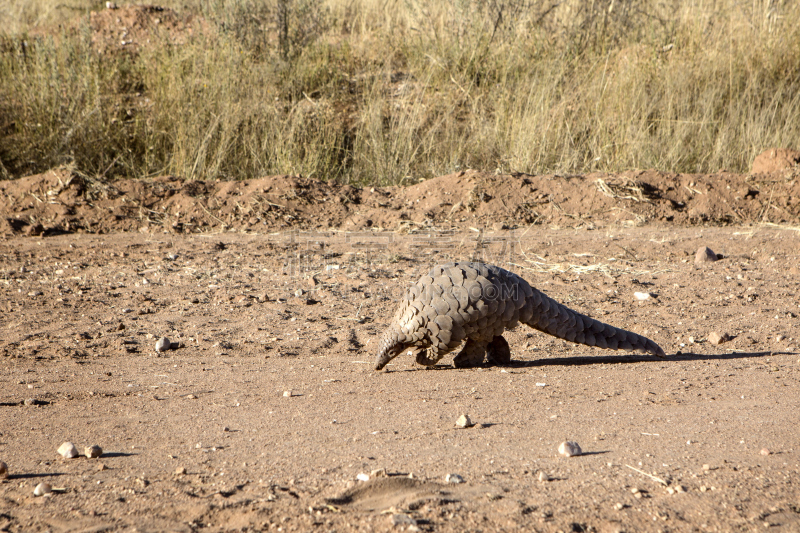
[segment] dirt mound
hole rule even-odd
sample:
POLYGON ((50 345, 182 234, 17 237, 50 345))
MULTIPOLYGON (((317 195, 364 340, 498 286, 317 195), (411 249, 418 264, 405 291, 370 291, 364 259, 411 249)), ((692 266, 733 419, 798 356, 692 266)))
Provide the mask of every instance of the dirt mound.
POLYGON ((191 181, 169 176, 146 180, 123 180, 107 183, 89 180, 62 168, 42 174, 0 183, 0 194, 9 200, 0 207, 0 231, 4 234, 50 234, 80 232, 161 231, 184 233, 230 230, 269 232, 290 229, 398 230, 411 232, 433 228, 484 227, 500 230, 534 224, 594 228, 616 225, 640 225, 648 223, 719 224, 757 222, 796 223, 800 217, 800 182, 761 175, 754 177, 724 173, 709 175, 683 175, 654 171, 565 176, 499 175, 470 171, 440 177, 409 187, 363 188, 328 183, 295 176, 271 176, 245 181, 221 182, 191 181))
POLYGON ((794 173, 794 177, 800 176, 800 151, 782 148, 772 148, 763 152, 756 157, 751 168, 751 174, 762 174, 785 173, 794 173))
POLYGON ((195 33, 208 33, 210 28, 204 18, 193 15, 181 15, 168 8, 148 5, 134 5, 119 7, 111 3, 112 8, 90 13, 90 24, 92 31, 92 42, 100 54, 123 51, 135 54, 143 47, 162 38, 166 38, 174 44, 182 44, 195 33))

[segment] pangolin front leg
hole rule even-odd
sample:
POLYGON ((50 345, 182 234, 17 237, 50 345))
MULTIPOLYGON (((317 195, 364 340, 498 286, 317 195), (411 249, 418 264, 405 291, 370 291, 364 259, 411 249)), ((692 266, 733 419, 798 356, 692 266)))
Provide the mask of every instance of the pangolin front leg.
POLYGON ((520 322, 546 333, 568 341, 606 348, 643 351, 660 357, 665 357, 664 351, 650 339, 629 331, 608 325, 565 307, 529 285, 525 280, 513 273, 495 266, 478 263, 459 262, 436 266, 410 289, 381 340, 375 364, 376 370, 380 370, 392 359, 410 347, 415 347, 417 363, 431 367, 466 340, 464 347, 453 361, 457 367, 481 365, 485 357, 495 364, 504 364, 510 361, 510 350, 502 334, 506 329, 513 329, 520 322))

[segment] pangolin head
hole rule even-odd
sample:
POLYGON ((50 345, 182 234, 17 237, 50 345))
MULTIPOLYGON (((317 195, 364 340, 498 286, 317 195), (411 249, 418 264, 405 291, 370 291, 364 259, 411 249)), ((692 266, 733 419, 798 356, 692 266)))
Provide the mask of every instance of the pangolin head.
POLYGON ((406 339, 406 335, 402 332, 400 328, 396 326, 391 326, 385 332, 381 338, 377 355, 374 369, 378 371, 383 369, 392 359, 399 355, 410 346, 406 339))

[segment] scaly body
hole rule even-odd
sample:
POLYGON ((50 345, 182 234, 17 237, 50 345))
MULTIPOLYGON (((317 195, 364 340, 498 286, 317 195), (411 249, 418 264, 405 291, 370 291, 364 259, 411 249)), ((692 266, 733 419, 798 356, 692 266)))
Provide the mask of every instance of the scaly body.
POLYGON ((567 308, 534 288, 518 275, 496 266, 479 263, 459 262, 436 266, 412 286, 381 339, 374 369, 380 370, 392 359, 409 349, 413 349, 417 363, 431 367, 466 340, 464 347, 453 360, 456 367, 468 367, 482 364, 486 356, 494 363, 506 363, 510 361, 510 348, 501 333, 522 323, 543 332, 568 341, 604 348, 642 351, 661 357, 665 356, 664 351, 653 341, 638 334, 608 325, 567 308))

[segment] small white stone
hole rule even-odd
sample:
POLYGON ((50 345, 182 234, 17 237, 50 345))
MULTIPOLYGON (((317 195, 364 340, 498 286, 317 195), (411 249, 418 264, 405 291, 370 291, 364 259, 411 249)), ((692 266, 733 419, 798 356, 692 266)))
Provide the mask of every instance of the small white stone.
POLYGON ((542 482, 550 481, 550 479, 549 475, 542 471, 540 471, 538 475, 538 480, 542 482))
POLYGON ((283 397, 292 397, 293 395, 293 391, 289 390, 287 390, 283 392, 283 397))
POLYGON ((48 494, 52 492, 52 486, 48 483, 39 483, 35 488, 33 492, 35 496, 42 496, 48 494))
POLYGON ((367 474, 363 473, 359 473, 356 477, 357 480, 360 481, 365 482, 370 480, 370 476, 367 474))
POLYGON ((558 453, 567 457, 578 456, 582 454, 582 451, 578 443, 573 441, 565 441, 560 444, 558 448, 558 453))
POLYGON ((171 341, 166 337, 162 337, 156 342, 155 349, 158 352, 163 352, 171 349, 171 341))
POLYGON ((770 450, 766 448, 762 448, 760 451, 760 454, 764 456, 767 456, 771 454, 771 452, 770 450))
POLYGON ((642 301, 647 300, 651 297, 651 293, 639 292, 634 292, 634 296, 637 300, 642 301))
POLYGON ((0 479, 7 479, 9 475, 8 473, 8 469, 6 463, 0 461, 0 479))
POLYGON ((726 333, 721 334, 717 332, 711 332, 707 338, 710 343, 714 345, 719 345, 730 339, 729 335, 726 333))
POLYGON ((467 414, 462 414, 457 420, 455 425, 462 428, 466 428, 471 427, 474 425, 467 414))
POLYGON ((464 482, 464 481, 463 477, 458 474, 447 474, 446 478, 445 476, 445 481, 448 483, 459 484, 464 482))
POLYGON ((78 450, 73 443, 69 442, 64 442, 58 449, 58 453, 65 458, 69 459, 74 458, 79 456, 78 450))
POLYGON ((93 445, 91 446, 85 447, 84 451, 84 455, 88 458, 98 458, 102 456, 103 451, 101 447, 97 445, 93 445))
MULTIPOLYGON (((394 527, 406 527, 406 531, 409 531, 411 527, 416 527, 417 523, 415 519, 408 515, 399 513, 391 515, 391 525, 394 527)), ((416 531, 420 530, 417 527, 416 531)))
POLYGON ((376 469, 371 471, 369 476, 370 478, 385 477, 387 476, 387 472, 385 468, 380 468, 382 469, 376 469))

